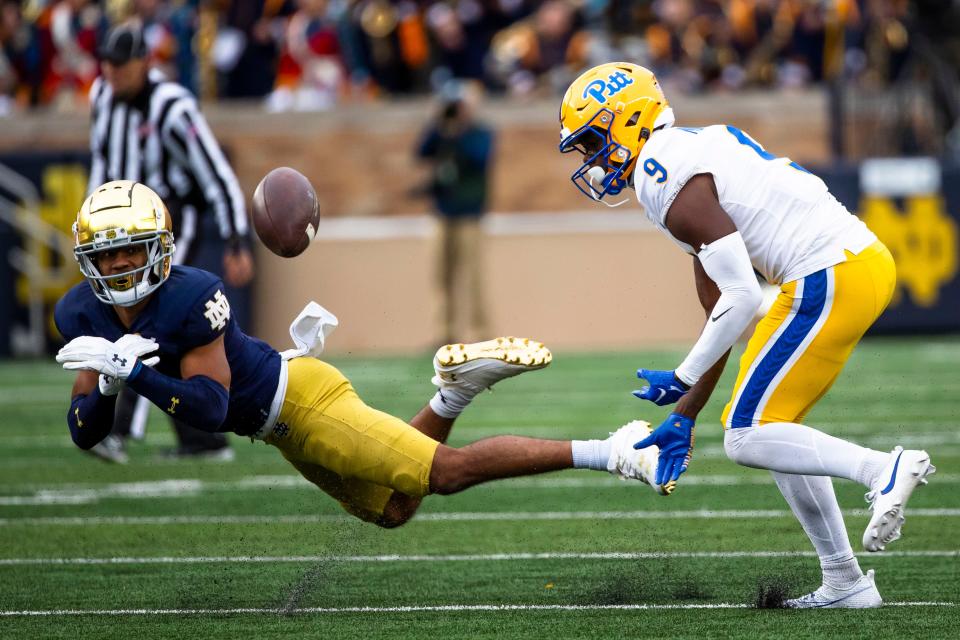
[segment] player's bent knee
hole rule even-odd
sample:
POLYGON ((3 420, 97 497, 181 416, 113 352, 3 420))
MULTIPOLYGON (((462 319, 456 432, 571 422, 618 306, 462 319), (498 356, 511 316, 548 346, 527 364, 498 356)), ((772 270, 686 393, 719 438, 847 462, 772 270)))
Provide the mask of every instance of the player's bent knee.
POLYGON ((341 507, 351 515, 363 521, 379 525, 382 515, 373 511, 361 508, 346 502, 341 502, 341 507))
POLYGON ((410 519, 408 518, 395 519, 385 514, 373 522, 378 526, 385 529, 392 529, 400 527, 410 519))
POLYGON ((345 501, 340 503, 342 508, 351 515, 363 521, 388 529, 396 528, 406 523, 417 512, 421 499, 394 492, 381 511, 368 509, 345 501))
POLYGON ((374 523, 381 528, 390 529, 397 528, 408 522, 415 512, 415 510, 406 511, 398 509, 387 509, 374 523))
POLYGON ((401 526, 410 520, 416 512, 422 499, 406 495, 395 491, 383 509, 383 513, 374 521, 379 527, 390 529, 401 526))

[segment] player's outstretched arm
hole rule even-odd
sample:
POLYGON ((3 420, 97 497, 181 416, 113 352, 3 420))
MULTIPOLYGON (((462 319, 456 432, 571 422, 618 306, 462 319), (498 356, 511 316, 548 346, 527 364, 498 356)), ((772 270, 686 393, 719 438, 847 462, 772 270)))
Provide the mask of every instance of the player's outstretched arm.
POLYGON ((208 344, 197 347, 186 353, 181 360, 181 379, 173 378, 147 367, 140 367, 127 380, 127 386, 148 399, 169 414, 197 429, 212 432, 217 431, 226 418, 229 400, 230 370, 225 352, 222 334, 208 344))

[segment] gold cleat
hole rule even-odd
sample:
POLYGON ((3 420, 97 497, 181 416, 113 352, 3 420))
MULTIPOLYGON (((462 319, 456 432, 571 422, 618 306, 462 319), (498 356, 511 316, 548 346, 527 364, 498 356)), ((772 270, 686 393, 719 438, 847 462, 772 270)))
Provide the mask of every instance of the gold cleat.
POLYGON ((527 367, 541 368, 548 365, 552 360, 552 355, 549 349, 541 342, 509 337, 504 337, 486 341, 469 344, 449 344, 442 347, 436 353, 435 362, 443 367, 447 367, 480 359, 491 359, 527 367))
POLYGON ((502 379, 546 367, 552 362, 552 355, 549 349, 541 342, 525 338, 502 337, 491 340, 467 344, 462 343, 445 345, 438 350, 434 359, 435 374, 432 382, 442 388, 461 388, 475 392, 489 388, 502 379))

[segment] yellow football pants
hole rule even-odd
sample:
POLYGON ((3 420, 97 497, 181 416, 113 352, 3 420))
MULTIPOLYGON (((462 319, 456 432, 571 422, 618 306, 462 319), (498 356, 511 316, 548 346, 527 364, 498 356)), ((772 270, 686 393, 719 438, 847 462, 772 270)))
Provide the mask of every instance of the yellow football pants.
POLYGON ((303 476, 340 502, 347 511, 365 520, 376 521, 394 491, 417 497, 429 494, 429 478, 434 454, 439 443, 397 418, 369 407, 359 398, 348 380, 334 367, 317 359, 304 357, 289 360, 286 392, 276 427, 265 441, 279 449, 283 455, 303 476))
POLYGON ((885 246, 878 241, 858 254, 846 253, 846 261, 783 285, 776 301, 757 326, 740 361, 740 368, 732 396, 721 417, 725 428, 749 427, 774 422, 799 423, 822 396, 830 389, 859 340, 891 301, 896 281, 896 271, 893 258, 885 246))

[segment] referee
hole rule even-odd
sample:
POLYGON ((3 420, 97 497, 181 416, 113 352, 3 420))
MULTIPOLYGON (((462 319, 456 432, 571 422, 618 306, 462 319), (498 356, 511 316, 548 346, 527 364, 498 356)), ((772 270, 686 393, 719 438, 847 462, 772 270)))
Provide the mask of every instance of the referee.
MULTIPOLYGON (((174 264, 193 264, 221 274, 228 289, 246 287, 253 275, 245 201, 237 179, 210 130, 192 94, 182 86, 150 71, 142 28, 137 23, 125 23, 110 29, 100 51, 102 74, 91 87, 91 120, 90 143, 92 159, 88 193, 108 180, 131 180, 146 184, 162 198, 170 210, 177 242, 174 264), (223 244, 222 264, 203 265, 200 238, 206 214, 213 213, 223 244)), ((128 390, 119 397, 113 433, 92 453, 115 462, 126 462, 124 438, 128 435, 142 436, 150 404, 128 390)), ((173 420, 179 442, 175 454, 179 457, 209 457, 226 461, 234 456, 224 434, 203 432, 173 420)))

